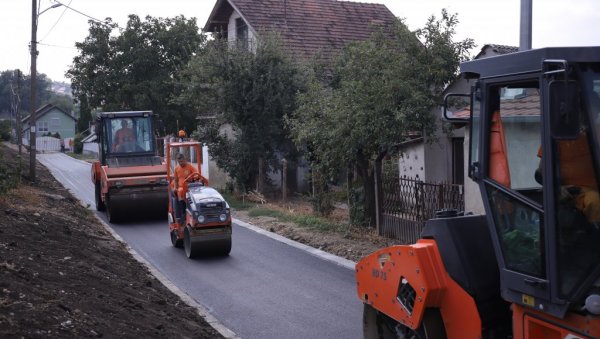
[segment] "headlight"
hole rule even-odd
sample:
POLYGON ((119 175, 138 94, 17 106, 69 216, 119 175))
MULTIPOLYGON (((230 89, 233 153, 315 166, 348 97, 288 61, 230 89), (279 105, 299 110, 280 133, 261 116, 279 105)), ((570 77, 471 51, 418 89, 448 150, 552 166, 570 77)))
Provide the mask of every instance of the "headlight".
POLYGON ((197 219, 199 223, 204 223, 205 221, 205 216, 203 215, 199 215, 197 219))
POLYGON ((227 219, 227 215, 225 214, 220 214, 219 218, 221 222, 223 222, 227 219))

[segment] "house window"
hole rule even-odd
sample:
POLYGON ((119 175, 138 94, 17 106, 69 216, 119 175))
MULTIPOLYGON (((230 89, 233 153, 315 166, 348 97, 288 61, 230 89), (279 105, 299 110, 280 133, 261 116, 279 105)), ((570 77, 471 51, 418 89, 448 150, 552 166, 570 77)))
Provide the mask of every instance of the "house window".
POLYGON ((246 49, 248 48, 248 27, 242 18, 237 18, 235 22, 236 26, 236 39, 239 47, 242 47, 246 49))
POLYGON ((52 118, 50 122, 50 127, 54 130, 60 128, 60 119, 58 118, 52 118))
POLYGON ((39 121, 41 122, 37 122, 37 128, 39 133, 45 133, 49 131, 49 129, 48 122, 46 121, 39 121))

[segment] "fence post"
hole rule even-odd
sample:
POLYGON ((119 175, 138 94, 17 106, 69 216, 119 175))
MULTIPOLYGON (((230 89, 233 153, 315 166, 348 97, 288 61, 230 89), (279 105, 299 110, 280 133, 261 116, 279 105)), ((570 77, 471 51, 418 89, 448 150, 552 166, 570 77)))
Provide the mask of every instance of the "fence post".
POLYGON ((375 203, 376 225, 377 234, 382 234, 380 233, 381 225, 381 204, 382 200, 380 195, 381 191, 381 161, 376 159, 374 166, 374 187, 375 203))

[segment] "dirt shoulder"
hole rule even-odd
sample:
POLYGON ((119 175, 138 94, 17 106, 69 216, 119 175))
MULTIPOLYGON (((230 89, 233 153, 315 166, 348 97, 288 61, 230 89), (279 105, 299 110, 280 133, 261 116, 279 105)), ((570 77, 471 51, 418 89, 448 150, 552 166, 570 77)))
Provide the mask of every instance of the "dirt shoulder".
MULTIPOLYGON (((58 183, 44 167, 38 164, 36 168, 37 182, 32 184, 22 177, 20 186, 0 195, 0 338, 73 337, 176 338, 222 338, 198 313, 196 309, 185 304, 154 277, 147 268, 133 258, 122 243, 114 239, 89 210, 85 209, 71 194, 58 183)), ((4 176, 16 173, 19 163, 15 151, 0 144, 0 169, 4 176)), ((28 174, 28 158, 26 152, 21 162, 23 173, 28 174)))
POLYGON ((312 211, 311 203, 304 198, 292 198, 286 202, 272 200, 265 204, 257 204, 248 209, 232 211, 234 217, 269 231, 318 249, 356 262, 365 256, 382 248, 397 244, 395 240, 379 236, 374 229, 370 228, 357 227, 349 224, 347 210, 337 207, 324 221, 330 225, 328 227, 310 226, 303 226, 284 219, 292 219, 296 216, 318 217, 312 211), (252 216, 257 209, 276 211, 284 214, 287 218, 280 218, 269 216, 252 216))

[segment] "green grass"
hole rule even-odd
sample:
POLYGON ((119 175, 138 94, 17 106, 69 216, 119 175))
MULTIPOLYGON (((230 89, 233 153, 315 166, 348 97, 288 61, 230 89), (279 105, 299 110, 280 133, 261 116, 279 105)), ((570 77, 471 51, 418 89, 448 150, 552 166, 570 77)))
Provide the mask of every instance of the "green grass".
POLYGON ((261 207, 255 207, 249 210, 248 215, 251 217, 256 217, 263 216, 275 218, 282 222, 292 222, 302 227, 320 230, 323 231, 330 231, 343 232, 343 225, 335 224, 322 217, 311 215, 297 215, 261 207))

